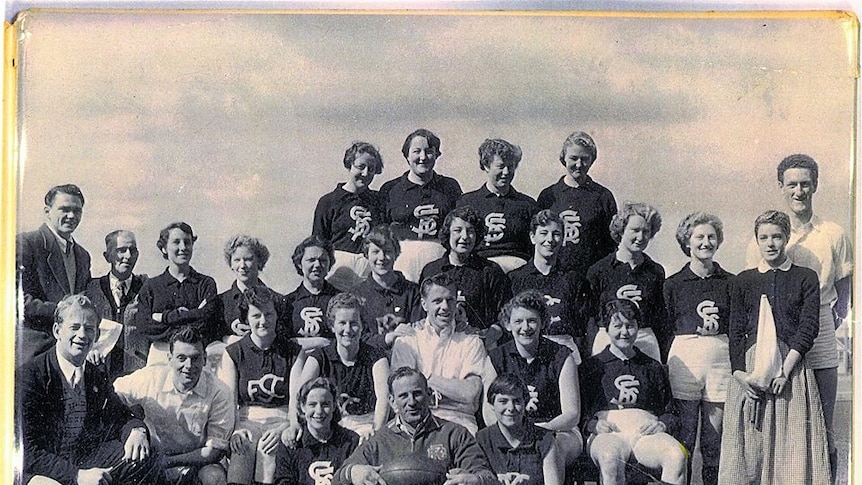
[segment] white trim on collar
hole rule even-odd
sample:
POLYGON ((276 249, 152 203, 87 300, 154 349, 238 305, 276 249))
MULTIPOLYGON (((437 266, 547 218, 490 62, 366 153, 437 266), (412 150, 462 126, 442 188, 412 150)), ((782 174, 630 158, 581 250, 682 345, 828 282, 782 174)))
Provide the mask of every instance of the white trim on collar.
POLYGON ((783 271, 789 271, 791 267, 792 263, 788 256, 783 263, 779 266, 775 268, 769 266, 762 258, 759 262, 757 268, 760 273, 765 273, 771 270, 775 269, 783 271))

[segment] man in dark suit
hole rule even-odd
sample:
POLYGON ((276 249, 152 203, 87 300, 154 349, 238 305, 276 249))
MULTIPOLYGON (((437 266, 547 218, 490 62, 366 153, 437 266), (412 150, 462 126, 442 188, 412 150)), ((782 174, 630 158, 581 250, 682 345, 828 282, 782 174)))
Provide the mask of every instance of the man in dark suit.
POLYGON ((95 308, 88 298, 82 295, 71 295, 57 303, 52 331, 57 343, 16 370, 16 415, 23 453, 23 484, 70 484, 85 485, 111 483, 118 484, 159 484, 162 479, 150 450, 148 433, 143 421, 135 417, 114 392, 103 367, 87 364, 86 357, 99 334, 99 318, 95 308))
POLYGON ((93 303, 101 317, 124 325, 123 332, 109 356, 102 355, 96 350, 92 350, 88 359, 93 363, 106 362, 111 379, 143 367, 146 362, 146 351, 149 343, 144 341, 137 346, 135 341, 129 339, 131 330, 130 326, 133 322, 133 306, 129 306, 134 300, 146 277, 132 274, 139 255, 134 232, 125 230, 114 230, 105 237, 106 251, 102 254, 111 267, 109 273, 99 278, 94 278, 89 282, 85 294, 93 303))
POLYGON ((24 301, 23 327, 19 328, 17 351, 18 364, 25 362, 50 347, 53 342, 51 330, 56 303, 66 296, 84 291, 90 279, 90 254, 72 239, 72 234, 80 222, 84 203, 84 197, 77 185, 68 184, 52 187, 45 196, 45 207, 46 221, 35 231, 19 234, 16 240, 16 255, 24 301))

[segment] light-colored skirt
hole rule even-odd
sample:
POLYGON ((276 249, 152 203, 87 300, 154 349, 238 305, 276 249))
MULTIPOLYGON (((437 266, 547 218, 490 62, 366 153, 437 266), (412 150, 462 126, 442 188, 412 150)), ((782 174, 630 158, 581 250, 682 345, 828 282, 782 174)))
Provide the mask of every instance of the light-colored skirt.
MULTIPOLYGON (((760 400, 758 411, 735 378, 730 379, 724 419, 718 484, 728 485, 770 484, 789 485, 830 484, 830 474, 825 424, 818 389, 814 379, 814 374, 803 358, 789 377, 786 388, 781 396, 767 395, 760 400), (755 411, 760 412, 760 417, 756 419, 755 411), (760 425, 760 429, 755 425, 756 420, 760 425)), ((746 352, 746 369, 753 368, 756 344, 746 352)), ((784 343, 779 343, 782 356, 786 356, 788 348, 784 343)))

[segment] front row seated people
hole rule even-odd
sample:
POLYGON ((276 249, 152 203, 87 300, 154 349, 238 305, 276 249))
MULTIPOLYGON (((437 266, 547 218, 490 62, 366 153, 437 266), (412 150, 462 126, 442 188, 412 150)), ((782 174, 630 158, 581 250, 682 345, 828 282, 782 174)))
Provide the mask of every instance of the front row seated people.
POLYGON ((429 402, 432 398, 428 383, 423 374, 409 366, 395 369, 388 381, 390 404, 397 416, 355 450, 335 474, 332 480, 333 485, 351 484, 355 485, 380 483, 379 467, 397 458, 411 456, 424 460, 445 471, 448 485, 471 484, 497 484, 496 476, 490 469, 485 455, 472 435, 463 427, 435 416, 430 412, 429 402))
POLYGON ((66 484, 89 485, 113 483, 150 485, 161 481, 145 423, 136 418, 114 393, 103 366, 88 365, 85 358, 99 335, 99 316, 91 301, 83 295, 70 295, 57 304, 54 315, 53 334, 56 344, 16 369, 16 410, 20 427, 23 459, 23 484, 66 484))
MULTIPOLYGON (((184 327, 173 333, 168 345, 168 362, 149 365, 129 375, 116 379, 114 389, 123 401, 131 407, 139 406, 144 410, 146 424, 152 436, 153 446, 159 454, 159 463, 169 483, 179 485, 203 484, 222 485, 226 483, 225 470, 220 463, 226 453, 235 421, 234 402, 227 387, 206 368, 206 355, 203 339, 197 331, 189 327, 184 327)), ((112 483, 127 483, 121 480, 112 483)))
POLYGON ((489 390, 496 375, 512 374, 519 376, 527 387, 529 393, 524 413, 529 422, 552 432, 556 442, 556 454, 560 468, 556 472, 562 477, 566 467, 573 465, 583 449, 583 439, 578 429, 581 407, 578 379, 578 366, 575 360, 576 352, 545 337, 544 332, 549 320, 549 311, 543 294, 535 290, 526 290, 513 298, 504 306, 500 316, 501 324, 510 334, 513 339, 490 351, 489 358, 492 369, 488 369, 485 384, 488 405, 483 408, 485 423, 489 425, 499 420, 489 390))
POLYGON ((465 333, 456 324, 457 305, 457 288, 453 279, 445 272, 423 280, 421 287, 421 303, 428 316, 425 320, 416 324, 414 335, 399 337, 392 347, 391 368, 396 369, 405 366, 415 368, 426 377, 431 394, 429 404, 434 415, 464 426, 474 435, 478 429, 476 415, 479 409, 487 356, 483 342, 478 335, 465 333))
POLYGON ((564 476, 558 468, 557 449, 553 432, 531 423, 526 416, 526 409, 532 400, 528 386, 515 374, 504 374, 497 378, 490 384, 487 394, 487 401, 492 407, 496 419, 496 423, 480 430, 477 435, 477 439, 499 481, 506 485, 514 484, 523 485, 562 484, 564 476))
POLYGON ((230 391, 231 400, 236 413, 236 426, 230 438, 231 457, 227 475, 228 483, 249 485, 253 482, 270 484, 274 482, 275 456, 282 432, 291 424, 297 426, 295 397, 301 381, 300 377, 306 361, 306 354, 300 346, 279 333, 276 305, 277 294, 263 286, 244 292, 239 306, 240 320, 250 328, 249 334, 227 346, 217 375, 230 391))
POLYGON ((611 300, 605 304, 608 344, 603 351, 585 360, 580 370, 580 378, 583 388, 592 391, 583 393, 583 427, 590 456, 600 469, 602 483, 606 485, 626 484, 625 472, 630 458, 651 469, 661 469, 661 482, 679 485, 685 484, 687 454, 682 445, 670 435, 678 419, 673 412, 671 388, 666 370, 661 364, 634 346, 638 333, 641 316, 639 306, 628 300, 611 300))

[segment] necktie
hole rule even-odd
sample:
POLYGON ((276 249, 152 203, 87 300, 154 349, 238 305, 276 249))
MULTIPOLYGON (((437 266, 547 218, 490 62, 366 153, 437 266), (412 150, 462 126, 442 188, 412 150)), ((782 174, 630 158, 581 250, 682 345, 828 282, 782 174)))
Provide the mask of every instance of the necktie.
POLYGON ((73 390, 77 390, 81 380, 81 370, 80 368, 76 368, 73 372, 71 379, 71 386, 73 390))
POLYGON ((125 294, 126 288, 126 283, 125 279, 124 281, 118 281, 116 285, 113 290, 113 294, 116 303, 119 307, 122 303, 122 299, 125 294))

